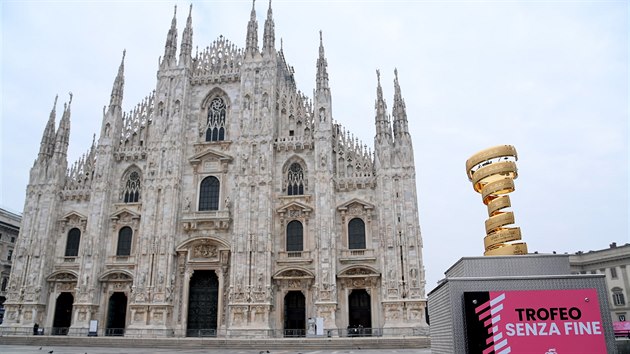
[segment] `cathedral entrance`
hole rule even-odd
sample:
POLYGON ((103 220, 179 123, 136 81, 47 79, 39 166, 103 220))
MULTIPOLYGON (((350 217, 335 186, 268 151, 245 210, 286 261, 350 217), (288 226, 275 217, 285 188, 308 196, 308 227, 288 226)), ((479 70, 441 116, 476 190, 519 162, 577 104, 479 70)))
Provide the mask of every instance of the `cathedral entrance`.
POLYGON ((218 297, 218 278, 216 274, 213 270, 195 270, 190 280, 187 325, 187 337, 216 336, 217 325, 218 297))
POLYGON ((55 308, 55 312, 53 322, 52 335, 68 335, 68 330, 71 325, 72 317, 72 310, 73 306, 74 298, 72 294, 68 292, 62 292, 57 298, 55 308))
POLYGON ((284 337, 305 337, 306 325, 305 298, 301 291, 289 291, 284 298, 284 337))
POLYGON ((367 336, 371 335, 371 297, 365 289, 354 289, 348 297, 349 311, 349 317, 348 336, 367 336))
POLYGON ((122 292, 116 292, 111 295, 108 304, 107 322, 105 336, 123 336, 125 331, 126 323, 127 301, 127 296, 122 292))

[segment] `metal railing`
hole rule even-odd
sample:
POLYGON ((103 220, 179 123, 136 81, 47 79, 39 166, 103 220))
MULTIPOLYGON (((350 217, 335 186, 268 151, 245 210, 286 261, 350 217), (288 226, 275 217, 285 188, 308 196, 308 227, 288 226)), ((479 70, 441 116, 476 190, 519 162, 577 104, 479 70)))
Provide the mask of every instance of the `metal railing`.
POLYGON ((105 331, 105 336, 124 336, 125 332, 125 328, 106 328, 105 331))
MULTIPOLYGON (((306 329, 177 329, 142 329, 108 328, 100 327, 97 332, 97 336, 120 336, 136 338, 191 337, 214 338, 222 339, 231 338, 237 339, 242 338, 318 338, 335 337, 344 338, 367 337, 404 337, 429 336, 429 327, 414 328, 410 327, 388 328, 355 328, 333 329, 324 329, 323 334, 315 335, 307 333, 306 329)), ((87 337, 89 333, 89 328, 47 327, 38 327, 38 335, 51 336, 62 336, 87 337)), ((33 327, 10 327, 0 326, 0 336, 30 336, 34 335, 33 327)))
POLYGON ((216 337, 217 335, 217 330, 215 329, 189 329, 187 330, 186 331, 186 337, 216 337))

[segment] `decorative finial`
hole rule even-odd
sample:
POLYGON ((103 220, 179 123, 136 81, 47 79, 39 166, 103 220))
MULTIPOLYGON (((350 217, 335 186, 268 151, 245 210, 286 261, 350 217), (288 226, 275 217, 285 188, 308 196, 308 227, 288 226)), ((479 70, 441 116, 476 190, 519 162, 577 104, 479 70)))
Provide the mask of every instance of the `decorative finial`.
POLYGON ((73 96, 72 92, 69 92, 69 100, 68 104, 70 104, 72 102, 72 98, 73 96))
POLYGON ((189 8, 189 15, 187 16, 191 17, 192 9, 193 6, 192 1, 189 8))
POLYGON ((56 107, 57 102, 58 98, 58 94, 55 96, 54 105, 52 106, 56 107))
POLYGON ((280 38, 280 51, 283 51, 283 38, 280 38))
POLYGON ((126 49, 124 49, 123 52, 122 60, 124 61, 126 53, 126 49))
POLYGON ((322 30, 319 31, 320 39, 320 43, 323 41, 322 36, 322 30))
POLYGON ((398 72, 396 67, 394 71, 396 82, 398 79, 398 72))
POLYGON ((174 5, 174 18, 176 16, 177 6, 178 5, 174 5))
POLYGON ((376 71, 378 84, 380 85, 380 71, 378 68, 376 71))

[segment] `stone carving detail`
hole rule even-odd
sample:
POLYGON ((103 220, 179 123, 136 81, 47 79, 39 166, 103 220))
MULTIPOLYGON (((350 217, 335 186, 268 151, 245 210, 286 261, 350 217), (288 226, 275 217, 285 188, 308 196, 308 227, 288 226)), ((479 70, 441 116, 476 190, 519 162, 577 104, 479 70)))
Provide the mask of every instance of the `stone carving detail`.
POLYGON ((214 245, 203 243, 204 244, 199 244, 194 246, 192 252, 192 257, 195 258, 216 258, 218 253, 217 252, 217 247, 214 245))

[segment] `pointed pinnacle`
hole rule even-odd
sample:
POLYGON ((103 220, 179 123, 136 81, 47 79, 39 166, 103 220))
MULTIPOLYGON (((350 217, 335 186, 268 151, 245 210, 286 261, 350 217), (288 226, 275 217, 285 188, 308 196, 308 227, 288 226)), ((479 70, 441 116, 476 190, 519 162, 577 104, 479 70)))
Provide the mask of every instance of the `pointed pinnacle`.
POLYGON ((58 93, 55 97, 53 106, 51 111, 51 115, 55 114, 57 102, 58 100, 58 93))

